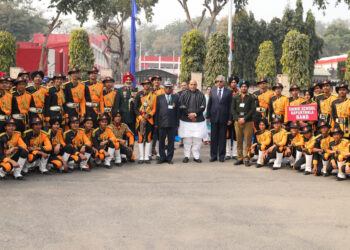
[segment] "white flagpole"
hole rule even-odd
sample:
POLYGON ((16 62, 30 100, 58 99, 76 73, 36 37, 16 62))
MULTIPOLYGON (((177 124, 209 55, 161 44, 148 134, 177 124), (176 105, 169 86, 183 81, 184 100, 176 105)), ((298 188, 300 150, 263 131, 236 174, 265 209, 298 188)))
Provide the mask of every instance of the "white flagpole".
POLYGON ((232 53, 231 49, 232 39, 232 14, 233 0, 230 0, 229 3, 229 9, 228 24, 228 28, 229 46, 229 50, 228 65, 229 63, 228 71, 228 75, 227 77, 229 78, 231 74, 232 64, 232 53))

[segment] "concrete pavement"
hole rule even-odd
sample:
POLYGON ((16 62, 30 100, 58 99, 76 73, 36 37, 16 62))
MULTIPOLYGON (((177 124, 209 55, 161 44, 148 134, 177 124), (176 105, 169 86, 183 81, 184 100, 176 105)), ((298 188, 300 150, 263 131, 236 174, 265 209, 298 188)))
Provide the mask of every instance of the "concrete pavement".
POLYGON ((182 163, 183 149, 176 149, 175 165, 145 165, 129 164, 121 168, 105 169, 94 169, 89 174, 77 171, 71 174, 56 174, 49 176, 33 174, 23 182, 8 180, 0 182, 1 249, 194 249, 349 249, 349 233, 350 181, 336 182, 334 177, 322 177, 306 176, 289 169, 274 171, 268 168, 256 169, 255 167, 233 166, 232 161, 221 163, 209 163, 209 146, 204 146, 201 151, 203 163, 182 163))

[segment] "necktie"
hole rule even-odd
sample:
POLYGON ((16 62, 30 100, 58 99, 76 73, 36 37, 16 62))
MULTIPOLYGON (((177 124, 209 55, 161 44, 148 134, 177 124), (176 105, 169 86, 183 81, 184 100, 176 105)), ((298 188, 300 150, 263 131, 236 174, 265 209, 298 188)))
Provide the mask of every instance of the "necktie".
POLYGON ((218 98, 219 102, 220 101, 222 96, 221 95, 221 89, 219 89, 218 98))

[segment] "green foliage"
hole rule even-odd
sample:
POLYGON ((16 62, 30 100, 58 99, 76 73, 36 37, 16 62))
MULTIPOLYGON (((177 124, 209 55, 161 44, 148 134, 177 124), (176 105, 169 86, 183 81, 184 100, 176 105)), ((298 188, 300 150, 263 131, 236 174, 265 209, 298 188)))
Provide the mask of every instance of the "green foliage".
POLYGON ((203 67, 205 62, 206 52, 206 47, 205 40, 203 34, 198 31, 197 29, 193 29, 183 35, 182 40, 182 50, 181 63, 181 67, 180 82, 184 81, 188 82, 191 78, 191 72, 203 72, 203 67))
POLYGON ((295 30, 291 30, 286 36, 282 46, 283 50, 283 54, 281 59, 281 63, 283 67, 283 73, 289 75, 289 82, 292 84, 298 84, 303 90, 310 86, 311 80, 309 70, 309 40, 308 36, 299 32, 295 30))
POLYGON ((29 41, 34 33, 41 33, 45 31, 47 23, 46 19, 42 18, 40 14, 36 14, 32 13, 26 8, 20 8, 13 4, 9 3, 2 3, 0 6, 0 30, 5 30, 12 34, 16 37, 18 41, 29 41))
POLYGON ((84 30, 82 29, 78 29, 80 30, 73 30, 69 43, 69 63, 70 67, 77 67, 83 72, 87 72, 94 64, 94 56, 92 48, 90 46, 88 33, 84 30))
POLYGON ((348 50, 350 50, 350 33, 349 24, 347 21, 343 20, 338 20, 329 25, 325 30, 323 35, 324 43, 324 47, 323 51, 322 56, 330 56, 343 54, 347 53, 348 50))
POLYGON ((341 70, 346 67, 346 61, 340 61, 339 63, 338 61, 337 68, 337 77, 340 81, 344 81, 345 75, 345 71, 341 70))
POLYGON ((215 32, 210 35, 207 46, 207 51, 205 63, 205 69, 204 78, 205 86, 210 86, 214 85, 215 79, 219 75, 227 76, 228 66, 227 58, 228 60, 229 42, 228 38, 223 32, 215 32))
POLYGON ((348 56, 346 62, 346 68, 344 78, 347 84, 348 83, 349 85, 350 81, 350 49, 348 52, 348 56))
POLYGON ((254 81, 256 77, 255 72, 255 63, 259 53, 259 46, 264 40, 266 33, 266 22, 257 22, 254 17, 253 13, 250 12, 249 14, 244 10, 240 11, 242 12, 238 12, 234 15, 232 29, 233 30, 234 46, 235 50, 233 55, 232 70, 234 75, 237 75, 241 78, 246 79, 250 81, 254 81))
POLYGON ((16 66, 16 38, 6 31, 0 31, 0 71, 5 72, 9 72, 10 67, 16 66))
POLYGON ((276 61, 274 55, 274 47, 272 42, 270 41, 266 41, 261 44, 259 48, 260 52, 255 65, 256 67, 255 72, 256 70, 257 79, 262 78, 267 78, 269 82, 274 82, 275 80, 277 71, 276 66, 276 61))

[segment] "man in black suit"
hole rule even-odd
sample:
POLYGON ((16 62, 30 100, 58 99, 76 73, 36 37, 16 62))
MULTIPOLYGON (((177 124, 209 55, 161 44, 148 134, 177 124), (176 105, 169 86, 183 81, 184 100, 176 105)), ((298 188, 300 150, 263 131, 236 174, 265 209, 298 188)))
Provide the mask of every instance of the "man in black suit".
POLYGON ((173 164, 174 146, 175 137, 177 128, 179 126, 178 109, 179 96, 177 94, 173 94, 173 86, 171 82, 166 82, 164 85, 165 94, 159 95, 157 98, 156 107, 155 122, 155 126, 159 131, 159 150, 160 158, 157 163, 160 164, 166 162, 169 164, 173 164), (165 142, 166 136, 168 139, 167 150, 167 154, 165 154, 165 142))
POLYGON ((224 163, 225 159, 226 131, 226 127, 232 123, 231 105, 232 99, 232 91, 224 87, 225 85, 225 80, 224 76, 220 75, 216 78, 215 82, 217 87, 213 88, 210 93, 207 110, 207 119, 210 119, 211 125, 211 146, 210 151, 211 157, 210 162, 216 161, 219 153, 219 161, 224 163))

